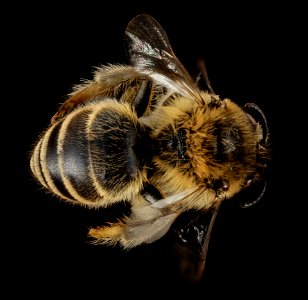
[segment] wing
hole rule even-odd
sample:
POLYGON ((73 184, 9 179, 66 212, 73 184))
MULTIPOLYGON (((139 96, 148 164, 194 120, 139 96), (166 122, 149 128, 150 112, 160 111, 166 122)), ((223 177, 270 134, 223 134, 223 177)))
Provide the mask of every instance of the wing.
POLYGON ((145 114, 154 101, 152 101, 154 91, 151 80, 156 80, 159 84, 173 92, 195 99, 202 99, 194 81, 186 70, 176 57, 171 47, 167 36, 163 28, 150 15, 139 15, 130 21, 125 32, 125 40, 129 58, 132 66, 109 66, 98 68, 94 74, 94 78, 74 87, 74 90, 60 107, 56 114, 52 117, 51 124, 62 118, 78 106, 87 102, 94 100, 102 99, 105 97, 114 97, 122 102, 126 102, 125 98, 130 99, 131 104, 137 109, 138 116, 145 114))
POLYGON ((196 282, 201 279, 204 271, 210 237, 212 230, 221 202, 216 202, 218 203, 206 212, 190 210, 184 213, 175 221, 171 231, 175 240, 174 245, 174 249, 176 254, 175 258, 176 258, 180 274, 187 280, 191 282, 196 282))
POLYGON ((165 31, 157 21, 152 17, 145 14, 141 14, 132 19, 129 23, 126 29, 125 34, 126 50, 127 50, 130 63, 142 72, 150 76, 159 83, 179 94, 195 99, 201 99, 201 97, 194 81, 185 68, 177 58, 172 49, 165 31))

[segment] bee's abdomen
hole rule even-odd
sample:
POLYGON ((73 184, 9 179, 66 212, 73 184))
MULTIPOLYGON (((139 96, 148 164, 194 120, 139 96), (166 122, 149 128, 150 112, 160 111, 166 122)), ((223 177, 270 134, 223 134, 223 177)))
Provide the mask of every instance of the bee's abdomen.
POLYGON ((31 168, 36 178, 50 191, 64 199, 77 201, 81 203, 98 205, 103 204, 108 200, 112 201, 126 199, 130 192, 137 189, 141 186, 142 174, 140 163, 136 157, 134 149, 137 133, 137 118, 126 105, 110 103, 102 103, 92 104, 78 109, 48 129, 35 148, 31 160, 31 168))

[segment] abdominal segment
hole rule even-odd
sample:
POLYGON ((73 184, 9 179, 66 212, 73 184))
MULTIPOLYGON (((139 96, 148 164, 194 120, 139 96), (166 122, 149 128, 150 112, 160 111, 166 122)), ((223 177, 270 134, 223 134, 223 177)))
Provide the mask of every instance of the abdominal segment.
POLYGON ((89 105, 80 108, 68 115, 65 119, 60 121, 49 128, 34 150, 31 160, 31 168, 36 178, 48 189, 55 194, 64 199, 90 205, 107 205, 111 201, 122 200, 129 197, 132 192, 141 189, 142 174, 141 166, 134 151, 137 132, 137 118, 127 105, 120 104, 114 101, 109 101, 89 105))

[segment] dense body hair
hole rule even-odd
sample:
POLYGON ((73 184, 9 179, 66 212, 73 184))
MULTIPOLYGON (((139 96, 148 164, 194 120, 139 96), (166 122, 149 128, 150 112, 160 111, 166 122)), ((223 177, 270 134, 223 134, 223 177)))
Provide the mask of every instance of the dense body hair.
MULTIPOLYGON (((132 209, 130 214, 109 225, 90 229, 89 233, 95 243, 110 244, 119 244, 126 249, 145 243, 150 243, 162 237, 181 213, 192 210, 212 213, 211 225, 222 201, 232 197, 256 181, 262 179, 269 159, 269 135, 264 115, 256 105, 250 103, 243 109, 230 99, 222 99, 212 91, 201 91, 174 54, 164 31, 154 19, 147 15, 136 16, 128 25, 125 34, 131 65, 110 65, 97 68, 93 79, 77 85, 52 119, 49 128, 43 132, 33 150, 30 164, 34 177, 48 190, 63 200, 91 207, 105 207, 120 201, 127 201, 132 209), (257 118, 246 110, 256 111, 257 118)), ((211 226, 202 225, 204 235, 209 236, 211 226)), ((204 238, 202 243, 207 244, 209 238, 204 238)))

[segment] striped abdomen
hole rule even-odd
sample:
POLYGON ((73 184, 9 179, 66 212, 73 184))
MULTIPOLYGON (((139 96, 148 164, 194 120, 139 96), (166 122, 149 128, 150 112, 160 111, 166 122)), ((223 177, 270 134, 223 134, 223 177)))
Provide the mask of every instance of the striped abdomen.
POLYGON ((108 203, 129 198, 138 193, 141 188, 144 172, 134 150, 137 139, 138 124, 137 117, 128 105, 122 104, 111 100, 107 100, 102 102, 90 104, 79 108, 69 114, 66 118, 51 126, 45 133, 34 149, 31 159, 31 168, 34 175, 45 187, 58 196, 67 200, 74 200, 84 204, 95 205, 107 205, 108 203))

